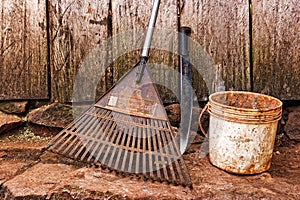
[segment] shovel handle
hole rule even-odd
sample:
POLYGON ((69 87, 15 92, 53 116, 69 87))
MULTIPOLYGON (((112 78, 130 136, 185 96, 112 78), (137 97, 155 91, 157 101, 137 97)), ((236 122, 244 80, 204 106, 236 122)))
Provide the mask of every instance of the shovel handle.
POLYGON ((201 122, 201 119, 204 113, 207 109, 209 105, 209 103, 207 103, 200 113, 198 120, 199 125, 201 132, 206 136, 204 137, 208 137, 208 135, 206 131, 204 129, 201 122))

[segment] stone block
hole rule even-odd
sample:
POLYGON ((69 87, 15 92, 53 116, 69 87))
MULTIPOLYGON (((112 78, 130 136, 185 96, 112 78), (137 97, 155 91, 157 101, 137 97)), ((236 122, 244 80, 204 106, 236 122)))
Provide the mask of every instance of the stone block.
POLYGON ((24 123, 24 120, 21 118, 15 115, 9 114, 4 113, 0 111, 0 134, 8 131, 18 127, 19 126, 24 123))
POLYGON ((26 112, 27 110, 28 105, 28 101, 11 102, 9 101, 2 101, 4 102, 0 102, 0 111, 10 114, 22 114, 26 112))
POLYGON ((72 107, 69 105, 57 103, 54 103, 49 105, 43 106, 30 112, 28 115, 28 121, 31 123, 45 126, 52 127, 63 128, 73 121, 73 114, 72 107))

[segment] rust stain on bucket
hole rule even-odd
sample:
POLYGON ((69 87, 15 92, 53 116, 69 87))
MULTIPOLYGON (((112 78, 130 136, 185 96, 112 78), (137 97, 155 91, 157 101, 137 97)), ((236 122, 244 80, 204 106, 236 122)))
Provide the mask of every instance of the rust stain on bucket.
POLYGON ((282 113, 282 102, 275 98, 266 95, 249 92, 235 91, 230 91, 226 92, 213 93, 209 98, 208 110, 210 114, 209 139, 209 157, 212 164, 226 171, 241 174, 253 174, 262 172, 268 170, 270 166, 277 128, 278 121, 281 117, 282 113))

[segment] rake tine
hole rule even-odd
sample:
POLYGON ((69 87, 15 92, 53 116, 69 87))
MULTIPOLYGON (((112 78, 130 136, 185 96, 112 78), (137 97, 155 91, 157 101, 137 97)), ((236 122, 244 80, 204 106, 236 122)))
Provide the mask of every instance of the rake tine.
MULTIPOLYGON (((157 154, 158 152, 156 140, 157 132, 155 128, 154 130, 153 128, 152 133, 154 132, 153 138, 154 136, 153 144, 153 148, 155 153, 154 154, 155 159, 154 163, 152 162, 153 163, 149 166, 154 166, 152 165, 160 162, 157 161, 159 160, 159 156, 157 154)), ((156 168, 155 168, 157 173, 158 179, 161 180, 161 176, 160 169, 156 168)), ((152 120, 152 118, 150 121, 151 124, 152 120)), ((153 165, 155 166, 157 166, 157 165, 153 165)))
MULTIPOLYGON (((170 141, 169 142, 167 138, 169 135, 168 131, 167 134, 165 131, 161 131, 162 135, 162 138, 165 144, 166 152, 168 152, 167 155, 171 155, 171 156, 173 155, 171 150, 169 150, 173 147, 169 147, 173 145, 172 144, 170 141)), ((166 157, 168 161, 168 163, 172 178, 173 179, 175 184, 177 184, 176 180, 176 176, 172 167, 172 163, 173 163, 171 159, 170 160, 170 156, 166 156, 166 157)), ((165 128, 162 125, 160 120, 159 119, 158 123, 160 127, 165 128)))
MULTIPOLYGON (((72 126, 74 127, 76 125, 80 123, 81 124, 85 122, 85 118, 88 116, 85 115, 83 115, 81 116, 75 120, 66 127, 65 126, 65 130, 69 130, 67 131, 71 130, 72 126)), ((94 107, 89 107, 87 111, 94 109, 92 108, 94 107)))
POLYGON ((86 139, 82 141, 84 141, 82 146, 81 147, 79 151, 78 150, 74 157, 76 160, 80 154, 81 152, 82 154, 82 152, 85 148, 86 140, 86 139))
POLYGON ((93 139, 88 139, 89 142, 84 145, 85 149, 85 150, 80 159, 81 160, 83 160, 84 159, 88 152, 90 152, 91 148, 95 145, 96 142, 97 144, 97 141, 93 141, 93 139))
MULTIPOLYGON (((116 126, 116 123, 113 121, 109 121, 109 123, 106 128, 104 132, 104 133, 108 133, 106 137, 110 136, 112 131, 113 131, 116 126)), ((101 148, 98 153, 97 157, 96 157, 94 162, 98 162, 96 161, 100 160, 101 154, 102 156, 102 153, 107 144, 106 143, 106 139, 103 140, 102 138, 104 138, 105 134, 103 134, 101 138, 101 141, 103 141, 101 148)), ((104 165, 104 159, 101 159, 100 163, 101 161, 104 165)), ((106 153, 105 151, 104 154, 106 153)), ((106 158, 105 156, 104 158, 106 158)))
MULTIPOLYGON (((160 130, 156 130, 158 131, 157 137, 158 135, 158 140, 159 148, 162 153, 166 153, 166 151, 163 144, 162 143, 162 139, 161 132, 160 130)), ((165 160, 164 156, 161 156, 161 160, 162 161, 158 161, 157 166, 159 166, 160 162, 162 162, 163 173, 166 180, 167 179, 168 181, 168 175, 167 170, 165 164, 165 160)), ((153 120, 153 121, 157 128, 158 126, 159 128, 157 121, 158 120, 153 120)))
MULTIPOLYGON (((101 162, 104 164, 107 164, 106 160, 110 152, 110 150, 112 146, 113 145, 107 144, 107 148, 105 150, 104 154, 105 154, 101 162)), ((103 150, 102 148, 101 150, 103 150)), ((105 145, 106 147, 106 144, 105 145)))
POLYGON ((52 146, 58 138, 62 137, 60 136, 64 134, 64 132, 61 132, 58 134, 47 144, 46 149, 51 148, 49 147, 53 147, 52 146))
MULTIPOLYGON (((51 146, 52 146, 52 149, 55 149, 57 145, 61 143, 61 142, 66 136, 70 134, 68 131, 62 131, 61 133, 56 135, 50 142, 47 146, 47 148, 51 146), (57 140, 59 137, 60 139, 57 142, 57 140), (62 136, 63 135, 65 136, 62 136)), ((72 127, 76 125, 74 121, 73 123, 70 123, 65 129, 65 130, 69 130, 72 127)), ((67 142, 66 142, 61 146, 60 147, 57 151, 58 152, 59 152, 61 148, 67 144, 67 142)), ((85 117, 83 115, 82 117, 76 120, 77 121, 83 120, 81 119, 85 117)), ((82 122, 83 124, 83 121, 82 122)))
POLYGON ((89 158, 88 156, 87 162, 90 162, 91 160, 94 156, 94 155, 99 147, 102 143, 101 142, 97 142, 96 146, 95 146, 93 151, 91 152, 89 158))
MULTIPOLYGON (((53 150, 56 146, 57 146, 59 142, 57 141, 61 136, 65 134, 65 131, 63 131, 61 132, 54 137, 48 144, 46 148, 49 148, 51 145, 53 150)), ((66 130, 70 130, 70 128, 75 126, 77 124, 75 123, 80 121, 82 124, 84 121, 84 119, 82 119, 86 117, 85 116, 81 116, 81 117, 76 120, 76 121, 69 124, 65 129, 66 130)))
MULTIPOLYGON (((181 157, 181 154, 178 147, 176 142, 175 142, 173 134, 172 136, 170 131, 170 133, 165 135, 167 135, 167 137, 168 141, 172 143, 173 144, 172 147, 173 147, 172 149, 172 153, 174 153, 174 156, 179 157, 181 157)), ((168 124, 164 121, 160 121, 160 122, 162 126, 162 127, 167 128, 168 128, 168 124)))
POLYGON ((73 137, 75 135, 66 132, 66 136, 67 135, 70 137, 61 145, 60 146, 56 151, 58 152, 62 151, 60 150, 67 145, 73 137))
MULTIPOLYGON (((187 184, 185 184, 186 182, 181 182, 183 183, 182 185, 184 186, 188 184, 189 186, 190 187, 192 187, 192 183, 191 178, 189 174, 188 170, 181 155, 180 156, 180 152, 176 142, 175 143, 174 137, 172 141, 174 143, 173 147, 175 151, 176 151, 179 156, 179 158, 177 159, 175 163, 176 165, 177 170, 179 175, 182 175, 181 171, 180 164, 178 164, 178 160, 180 161, 182 168, 183 166, 184 173, 187 179, 187 184)), ((181 179, 181 181, 182 181, 183 177, 179 179, 181 179)), ((164 125, 167 126, 167 124, 164 125)))
MULTIPOLYGON (((105 138, 105 142, 109 142, 111 144, 109 144, 107 149, 106 150, 105 155, 102 162, 106 164, 107 164, 106 160, 108 155, 109 155, 111 147, 112 147, 111 143, 113 143, 113 142, 117 136, 117 133, 115 132, 119 132, 115 130, 115 128, 114 128, 112 129, 111 129, 109 133, 111 133, 105 138)), ((118 126, 117 125, 116 121, 115 123, 114 121, 115 126, 114 127, 118 126)), ((117 114, 116 112, 116 116, 120 116, 117 114)))
MULTIPOLYGON (((97 118, 97 122, 92 126, 96 125, 96 127, 94 129, 92 128, 88 130, 88 134, 91 130, 91 133, 89 134, 91 138, 95 138, 94 137, 97 132, 99 128, 103 124, 103 120, 105 119, 101 118, 100 120, 98 116, 97 118)), ((93 139, 89 139, 92 140, 92 142, 87 144, 86 146, 86 150, 82 156, 81 155, 81 160, 83 160, 87 153, 90 152, 91 148, 95 146, 97 143, 97 141, 95 140, 93 141, 93 139)), ((104 114, 107 112, 103 112, 104 114)))
POLYGON ((84 136, 87 137, 93 137, 91 136, 95 134, 95 132, 96 127, 98 127, 101 122, 102 119, 97 118, 99 117, 94 117, 93 120, 91 120, 90 126, 87 127, 84 132, 84 136))
MULTIPOLYGON (((114 146, 116 145, 111 145, 112 149, 112 152, 111 152, 108 164, 109 167, 112 167, 112 163, 116 154, 118 150, 118 147, 114 146)), ((115 134, 117 138, 116 141, 116 143, 118 143, 122 134, 121 135, 121 131, 122 130, 118 129, 116 131, 115 129, 115 134)))
POLYGON ((142 150, 143 154, 142 152, 143 168, 142 170, 144 175, 145 174, 146 176, 147 166, 146 160, 147 152, 147 147, 146 149, 147 142, 146 144, 148 137, 147 139, 147 134, 145 128, 143 127, 141 127, 142 131, 142 146, 143 152, 142 150))
POLYGON ((132 134, 133 128, 131 125, 128 132, 128 135, 126 143, 126 148, 127 150, 125 150, 124 158, 121 167, 121 171, 125 171, 125 167, 127 166, 125 166, 127 158, 128 150, 129 146, 132 136, 131 138, 132 134))
MULTIPOLYGON (((172 149, 173 144, 172 142, 167 140, 167 137, 171 134, 164 132, 166 131, 162 131, 162 136, 163 140, 166 145, 165 147, 168 152, 170 152, 167 154, 175 156, 177 155, 174 155, 171 149, 172 149)), ((170 167, 171 174, 175 184, 177 184, 176 180, 176 176, 172 167, 170 167)), ((172 166, 172 161, 169 156, 167 156, 167 160, 168 160, 170 166, 172 166)), ((159 119, 158 123, 160 127, 165 128, 162 124, 162 121, 160 120, 159 119)))
POLYGON ((75 153, 76 149, 80 148, 80 146, 84 144, 82 143, 81 139, 77 139, 77 142, 75 147, 70 151, 69 155, 71 156, 75 153))
MULTIPOLYGON (((120 151, 119 147, 118 149, 119 143, 120 142, 122 135, 123 137, 123 129, 124 128, 120 127, 115 131, 116 133, 117 138, 114 146, 113 147, 113 151, 110 158, 108 166, 111 167, 112 167, 112 163, 114 158, 115 158, 117 150, 119 153, 120 151)), ((121 120, 125 117, 121 115, 120 117, 120 121, 121 120)), ((115 169, 117 169, 116 167, 115 169)))
POLYGON ((92 118, 88 124, 82 131, 78 132, 78 134, 80 138, 83 142, 83 145, 77 153, 75 154, 75 158, 76 158, 81 154, 84 149, 86 151, 84 152, 82 153, 84 154, 88 152, 86 148, 89 144, 91 140, 91 139, 87 137, 89 134, 89 130, 93 128, 94 128, 95 124, 96 126, 97 124, 98 119, 96 118, 92 118))
MULTIPOLYGON (((80 137, 79 135, 79 139, 78 142, 74 148, 69 154, 69 155, 73 155, 75 152, 75 151, 77 148, 80 148, 77 152, 75 156, 73 157, 76 159, 80 153, 81 153, 84 148, 85 148, 84 143, 86 140, 85 138, 82 138, 82 134, 80 137), (81 148, 80 147, 81 144, 82 147, 81 148)), ((77 132, 78 130, 77 130, 74 132, 78 135, 80 134, 77 132)))
POLYGON ((61 133, 56 136, 56 137, 52 139, 53 142, 47 146, 49 146, 50 147, 51 145, 51 149, 55 149, 61 142, 66 136, 67 135, 66 132, 61 132, 61 133))
POLYGON ((90 115, 91 115, 95 112, 97 112, 97 110, 94 106, 86 112, 85 113, 85 114, 90 115))
POLYGON ((73 127, 69 127, 68 130, 71 130, 73 132, 77 131, 81 128, 86 126, 85 122, 90 118, 93 118, 90 116, 91 115, 85 114, 73 123, 74 126, 73 127))
POLYGON ((95 111, 94 114, 98 117, 100 117, 104 115, 108 112, 109 112, 109 110, 98 108, 96 109, 95 107, 95 111))
POLYGON ((146 128, 146 132, 148 139, 148 163, 147 161, 149 168, 151 178, 152 177, 154 177, 153 171, 154 172, 152 164, 153 162, 153 155, 151 150, 152 150, 151 140, 152 138, 151 130, 148 128, 146 128))
MULTIPOLYGON (((93 150, 90 154, 87 160, 87 162, 90 162, 91 160, 94 156, 94 155, 98 149, 101 144, 103 145, 101 142, 97 141, 95 141, 96 145, 93 150)), ((94 160, 94 162, 98 162, 96 161, 94 160)))
MULTIPOLYGON (((170 140, 173 144, 174 153, 176 154, 173 154, 179 157, 181 157, 181 155, 178 145, 175 140, 174 137, 175 136, 171 134, 171 131, 170 134, 170 140)), ((164 121, 162 122, 162 126, 169 130, 170 130, 170 125, 164 121)))
MULTIPOLYGON (((106 119, 106 115, 107 117, 110 113, 111 112, 106 112, 104 116, 98 116, 103 118, 101 120, 102 123, 99 123, 99 127, 98 125, 95 131, 95 135, 94 133, 93 137, 98 138, 101 142, 105 136, 105 132, 104 130, 110 122, 111 123, 113 122, 111 121, 106 119), (99 138, 98 136, 100 135, 101 137, 99 138)), ((92 152, 87 160, 89 162, 92 158, 94 154, 95 154, 99 147, 102 143, 98 141, 97 142, 95 141, 97 143, 92 152)))
MULTIPOLYGON (((184 171, 186 176, 187 180, 188 183, 187 183, 190 188, 192 188, 192 181, 187 168, 184 162, 183 158, 180 159, 180 160, 182 164, 183 168, 184 171)), ((184 185, 186 185, 185 183, 184 185)))
MULTIPOLYGON (((136 165, 135 172, 136 174, 140 173, 140 167, 139 163, 140 165, 139 160, 140 154, 139 150, 141 149, 141 140, 142 136, 141 138, 142 132, 141 134, 142 130, 142 127, 137 127, 138 131, 137 139, 136 156, 136 165)), ((134 146, 136 145, 134 144, 133 144, 134 146)))
POLYGON ((73 133, 71 137, 75 139, 67 146, 67 147, 62 153, 62 154, 66 154, 70 148, 74 145, 77 140, 77 143, 79 139, 77 139, 79 138, 75 135, 73 133))
POLYGON ((123 119, 124 123, 132 121, 131 120, 131 116, 129 115, 124 115, 123 119))
POLYGON ((143 157, 143 173, 146 175, 147 172, 150 172, 150 177, 153 177, 153 171, 150 170, 151 154, 151 138, 150 133, 148 136, 148 128, 145 126, 147 126, 147 122, 145 118, 142 118, 143 132, 143 155, 142 153, 143 157), (150 141, 150 145, 149 147, 149 143, 150 141), (147 148, 148 146, 148 150, 147 148))
MULTIPOLYGON (((182 173, 180 166, 180 163, 179 165, 178 160, 183 161, 181 155, 180 157, 178 146, 177 148, 177 143, 175 142, 173 137, 171 138, 170 139, 170 134, 167 134, 168 140, 173 143, 172 148, 171 147, 172 153, 173 153, 177 156, 176 157, 178 156, 178 158, 174 160, 176 161, 174 162, 177 170, 177 174, 178 174, 180 179, 181 185, 184 185, 185 187, 186 184, 183 176, 182 173)), ((189 174, 185 165, 184 162, 182 162, 184 169, 185 174, 187 175, 189 180, 188 180, 191 184, 191 181, 188 174, 189 174)), ((161 124, 165 127, 168 125, 164 122, 161 124)))
MULTIPOLYGON (((134 128, 133 126, 133 128, 132 140, 131 145, 133 149, 134 147, 136 139, 136 131, 138 130, 135 130, 139 128, 135 126, 134 128)), ((132 172, 132 168, 133 164, 132 163, 133 161, 134 151, 132 150, 130 154, 129 166, 128 171, 131 172, 132 172)))
POLYGON ((126 127, 124 132, 122 134, 123 137, 122 138, 121 145, 120 143, 121 148, 119 148, 119 150, 115 164, 115 167, 113 168, 117 169, 118 169, 118 168, 120 161, 121 156, 124 151, 122 148, 123 147, 124 147, 126 139, 129 129, 130 128, 126 127))
MULTIPOLYGON (((79 138, 79 140, 81 139, 78 137, 78 133, 76 131, 78 130, 70 132, 73 134, 71 135, 77 135, 75 136, 79 138)), ((72 143, 73 146, 73 142, 72 142, 64 152, 68 152, 67 151, 71 146, 72 143)), ((80 142, 78 142, 75 149, 81 144, 79 143, 83 144, 80 142)), ((74 150, 70 152, 73 152, 69 154, 72 155, 73 154, 75 150, 74 150)), ((72 130, 76 129, 75 127, 74 129, 72 130)), ((73 125, 75 126, 75 124, 73 125)))
POLYGON ((95 131, 94 127, 96 126, 97 127, 101 123, 102 119, 101 117, 98 117, 104 115, 104 116, 108 116, 110 112, 110 111, 102 109, 100 110, 95 110, 95 112, 86 114, 92 117, 92 120, 90 120, 88 125, 86 125, 84 129, 81 131, 85 133, 84 135, 91 136, 95 134, 94 129, 95 131))
MULTIPOLYGON (((104 152, 104 156, 102 160, 100 162, 103 164, 107 164, 106 161, 106 159, 109 153, 111 147, 112 146, 108 144, 104 144, 101 149, 101 154, 102 152, 104 149, 105 146, 106 148, 104 152)), ((98 154, 98 156, 102 155, 100 154, 98 154)))
POLYGON ((77 130, 78 135, 86 136, 90 134, 89 133, 88 130, 92 129, 97 123, 97 118, 94 117, 90 115, 88 118, 89 120, 88 124, 87 124, 84 126, 80 128, 78 128, 78 132, 77 130))
POLYGON ((87 135, 92 138, 95 138, 97 136, 99 128, 101 128, 101 127, 104 123, 106 120, 107 119, 103 118, 97 117, 97 121, 96 124, 93 125, 96 126, 92 128, 87 131, 88 134, 87 135))

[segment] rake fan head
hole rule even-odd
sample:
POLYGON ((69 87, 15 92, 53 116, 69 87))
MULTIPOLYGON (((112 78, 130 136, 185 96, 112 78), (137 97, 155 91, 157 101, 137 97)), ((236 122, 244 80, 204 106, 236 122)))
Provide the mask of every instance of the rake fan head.
POLYGON ((57 135, 48 145, 49 149, 60 154, 66 155, 75 159, 85 160, 88 162, 99 162, 103 165, 120 172, 139 174, 154 180, 165 181, 170 182, 176 185, 180 184, 184 186, 192 187, 191 179, 183 159, 179 151, 177 138, 169 122, 147 68, 146 69, 143 76, 143 85, 137 84, 134 78, 137 72, 137 68, 134 68, 126 75, 94 105, 57 135))

